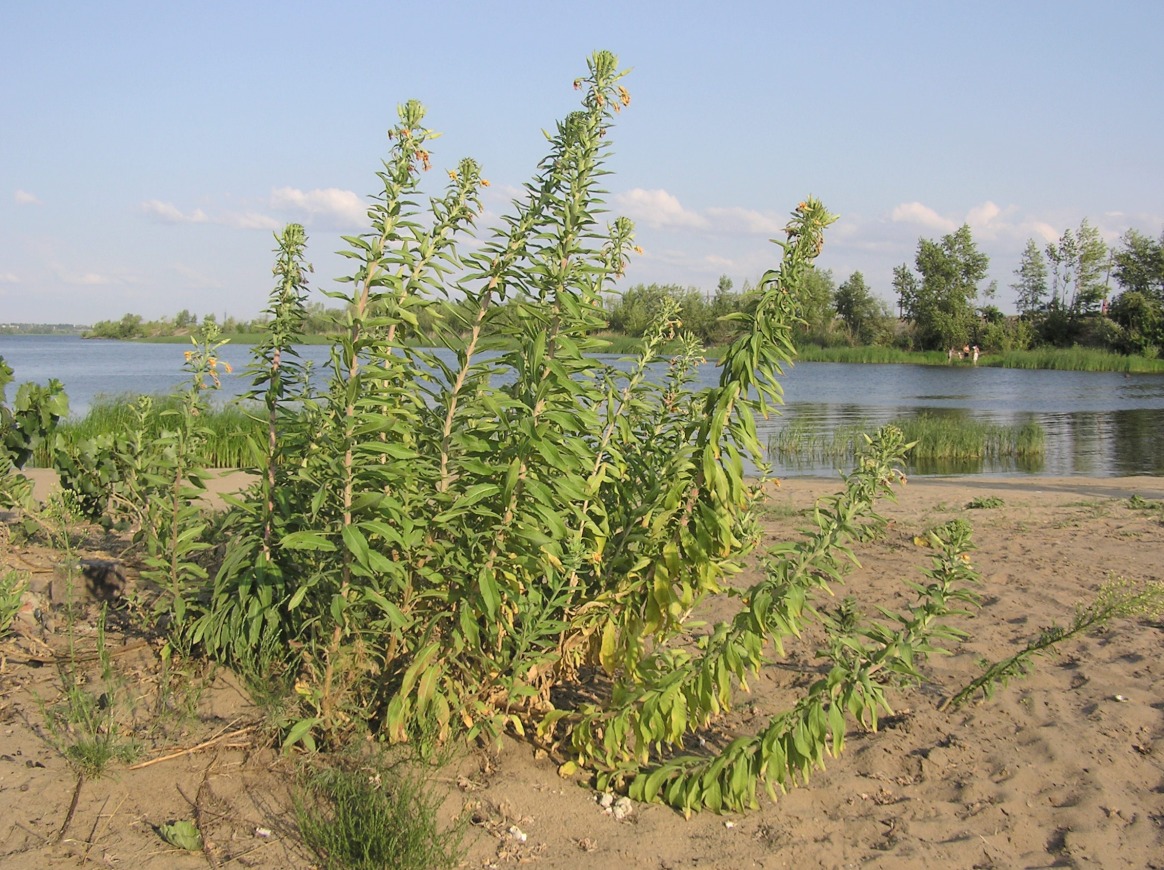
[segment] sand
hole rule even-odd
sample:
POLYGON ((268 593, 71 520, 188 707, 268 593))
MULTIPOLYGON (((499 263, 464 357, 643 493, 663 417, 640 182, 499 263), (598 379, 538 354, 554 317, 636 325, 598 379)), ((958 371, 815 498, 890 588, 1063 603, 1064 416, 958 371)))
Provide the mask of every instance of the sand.
MULTIPOLYGON (((1129 619, 1069 645, 985 702, 941 713, 940 701, 978 673, 978 659, 1009 655, 1051 623, 1062 624, 1111 577, 1160 581, 1164 572, 1164 511, 1130 503, 1129 498, 1164 500, 1164 479, 1002 478, 913 479, 883 511, 892 520, 885 540, 857 548, 861 563, 838 592, 889 605, 906 601, 901 579, 919 579, 928 554, 913 538, 936 523, 959 517, 973 522, 983 606, 962 624, 974 637, 952 656, 928 661, 924 686, 890 696, 895 710, 875 734, 850 729, 845 751, 807 784, 751 813, 684 816, 661 805, 636 805, 622 821, 602 809, 585 777, 559 778, 554 761, 521 740, 506 739, 497 751, 467 750, 435 773, 429 787, 444 800, 448 815, 467 806, 477 822, 466 832, 466 867, 800 867, 1164 867, 1164 624, 1129 619), (1002 500, 1001 507, 972 509, 967 504, 992 495, 1002 500)), ((52 661, 63 652, 60 616, 54 614, 55 635, 0 640, 0 865, 6 867, 311 867, 313 858, 297 839, 288 794, 295 761, 279 755, 264 737, 261 713, 228 673, 187 672, 166 677, 154 647, 127 633, 110 632, 124 697, 140 709, 142 755, 145 762, 207 742, 204 748, 136 769, 114 761, 103 778, 80 780, 45 727, 45 711, 60 699, 62 679, 52 661), (179 853, 159 838, 155 826, 186 817, 198 821, 208 843, 204 853, 179 853)), ((784 539, 804 523, 796 512, 836 487, 834 480, 790 479, 774 494, 765 529, 773 540, 784 539)), ((764 710, 805 676, 792 660, 757 679, 748 709, 764 710)), ((0 538, 0 562, 33 573, 53 572, 53 552, 11 544, 0 538)), ((92 646, 91 612, 75 629, 92 646)), ((749 728, 748 714, 738 714, 732 727, 749 728)))

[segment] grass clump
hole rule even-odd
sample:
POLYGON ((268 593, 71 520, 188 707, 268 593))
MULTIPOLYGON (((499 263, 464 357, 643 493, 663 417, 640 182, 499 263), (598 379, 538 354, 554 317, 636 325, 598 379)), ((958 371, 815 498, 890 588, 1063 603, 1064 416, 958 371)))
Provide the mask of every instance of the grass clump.
POLYGON ((424 777, 396 766, 327 767, 304 775, 293 796, 295 816, 304 842, 315 854, 324 870, 372 870, 389 867, 399 870, 431 870, 456 867, 462 859, 463 821, 443 829, 437 818, 439 800, 426 794, 424 777))
POLYGON ((983 496, 974 498, 966 504, 966 509, 996 509, 1004 506, 1004 500, 997 496, 983 496))
MULTIPOLYGON (((1035 421, 1013 425, 1000 425, 962 417, 923 413, 912 417, 896 419, 892 422, 913 445, 909 455, 911 462, 926 464, 1007 458, 1039 458, 1045 453, 1045 430, 1035 421)), ((870 429, 867 423, 850 424, 823 431, 815 427, 811 421, 794 420, 770 437, 768 446, 770 453, 782 459, 812 461, 853 459, 864 442, 863 433, 870 429)))
POLYGON ((910 454, 914 460, 957 459, 987 459, 1007 456, 1024 457, 1042 455, 1045 448, 1045 433, 1041 426, 1033 421, 1018 425, 998 425, 972 419, 950 417, 923 413, 915 417, 895 421, 907 440, 916 444, 910 454))
POLYGON ((65 757, 82 775, 93 778, 102 775, 113 760, 128 763, 140 756, 140 746, 126 731, 118 717, 122 685, 112 665, 112 658, 106 643, 106 608, 102 609, 97 621, 95 658, 99 669, 99 677, 94 681, 82 666, 88 657, 77 652, 70 615, 68 655, 59 664, 59 674, 63 690, 61 701, 43 710, 51 741, 65 757))
POLYGON ((1154 512, 1164 517, 1164 501, 1148 499, 1144 498, 1138 494, 1133 494, 1128 500, 1127 504, 1130 509, 1135 510, 1149 512, 1154 512))

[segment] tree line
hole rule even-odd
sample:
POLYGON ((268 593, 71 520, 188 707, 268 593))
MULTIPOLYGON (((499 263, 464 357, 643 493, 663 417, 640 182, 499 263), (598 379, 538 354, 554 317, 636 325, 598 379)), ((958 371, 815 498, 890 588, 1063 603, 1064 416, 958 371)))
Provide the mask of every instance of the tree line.
MULTIPOLYGON (((1164 233, 1156 240, 1132 228, 1111 248, 1085 218, 1077 229, 1067 229, 1056 241, 1042 245, 1029 239, 1012 282, 1019 314, 1008 317, 994 303, 998 282, 988 281, 989 257, 978 248, 968 224, 936 240, 919 238, 913 265, 903 263, 894 269, 892 283, 898 311, 874 294, 861 271, 855 271, 838 284, 831 270, 811 268, 799 284, 796 343, 823 346, 893 346, 908 350, 940 350, 975 345, 987 352, 1078 345, 1155 358, 1164 346, 1164 233)), ((756 294, 748 281, 738 293, 727 276, 721 276, 713 292, 675 284, 637 284, 605 300, 609 332, 641 338, 667 299, 678 300, 683 327, 709 346, 725 344, 735 338, 739 314, 748 312, 756 294)), ((250 320, 194 314, 185 309, 173 317, 148 322, 136 313, 94 324, 86 335, 98 338, 129 339, 190 334, 203 322, 215 322, 223 333, 259 333, 268 326, 263 316, 250 320)), ((439 301, 422 313, 415 332, 440 344, 463 331, 456 325, 470 322, 461 299, 439 301)), ((307 304, 302 328, 305 335, 331 335, 344 329, 348 312, 316 302, 307 304)))

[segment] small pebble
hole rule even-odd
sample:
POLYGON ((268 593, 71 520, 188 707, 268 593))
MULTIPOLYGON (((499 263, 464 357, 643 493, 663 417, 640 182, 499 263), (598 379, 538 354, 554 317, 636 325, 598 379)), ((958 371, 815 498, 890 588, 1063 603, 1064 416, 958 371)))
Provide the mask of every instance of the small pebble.
POLYGON ((612 810, 613 815, 616 820, 621 821, 629 817, 633 811, 633 803, 629 798, 622 796, 614 802, 612 810))
POLYGON ((527 834, 521 830, 518 826, 512 825, 508 830, 508 832, 512 838, 518 842, 523 843, 527 842, 527 834))

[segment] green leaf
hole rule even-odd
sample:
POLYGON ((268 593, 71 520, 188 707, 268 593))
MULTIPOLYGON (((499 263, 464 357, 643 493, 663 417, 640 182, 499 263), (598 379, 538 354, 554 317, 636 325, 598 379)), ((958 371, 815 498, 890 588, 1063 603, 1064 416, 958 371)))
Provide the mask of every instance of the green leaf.
POLYGON ((184 850, 194 852, 201 851, 204 847, 203 838, 195 823, 190 820, 183 820, 160 825, 156 828, 160 836, 169 844, 184 850))
POLYGON ((282 744, 282 750, 286 751, 301 741, 308 750, 314 750, 314 741, 311 735, 312 730, 323 722, 319 717, 298 720, 289 730, 282 744))
POLYGON ((333 552, 337 549, 334 544, 325 533, 309 531, 301 531, 285 535, 280 541, 280 546, 287 549, 296 550, 333 552))

